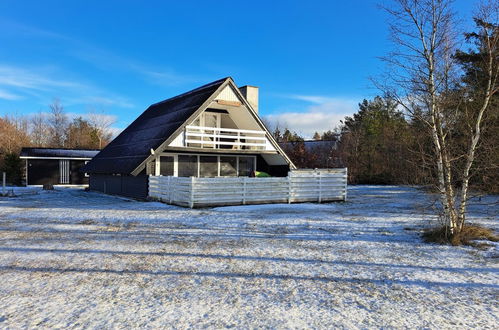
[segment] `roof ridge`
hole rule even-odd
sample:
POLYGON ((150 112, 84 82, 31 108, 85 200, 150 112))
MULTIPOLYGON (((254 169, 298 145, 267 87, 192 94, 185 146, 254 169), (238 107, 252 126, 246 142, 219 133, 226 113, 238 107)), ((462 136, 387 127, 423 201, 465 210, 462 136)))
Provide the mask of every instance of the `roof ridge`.
POLYGON ((224 82, 229 79, 233 80, 232 77, 228 76, 227 77, 213 81, 204 85, 200 86, 189 91, 183 93, 164 100, 150 105, 149 107, 150 107, 161 104, 165 102, 173 100, 190 94, 196 92, 205 88, 207 88, 219 83, 224 82))

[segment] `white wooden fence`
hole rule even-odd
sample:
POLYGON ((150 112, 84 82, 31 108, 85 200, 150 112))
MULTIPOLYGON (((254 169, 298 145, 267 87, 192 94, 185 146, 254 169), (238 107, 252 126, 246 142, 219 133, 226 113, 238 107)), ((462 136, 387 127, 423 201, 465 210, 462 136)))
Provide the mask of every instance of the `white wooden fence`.
POLYGON ((312 170, 301 170, 291 171, 287 177, 252 178, 248 177, 231 177, 209 178, 158 176, 149 176, 149 197, 158 200, 171 204, 189 207, 201 207, 221 205, 260 204, 267 203, 320 202, 339 201, 345 201, 347 194, 347 168, 340 169, 312 170))

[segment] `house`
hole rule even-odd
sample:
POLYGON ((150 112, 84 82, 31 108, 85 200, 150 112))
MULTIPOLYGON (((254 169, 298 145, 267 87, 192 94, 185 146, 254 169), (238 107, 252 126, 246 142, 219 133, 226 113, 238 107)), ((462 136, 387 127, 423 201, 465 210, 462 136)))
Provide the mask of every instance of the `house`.
MULTIPOLYGON (((274 179, 280 178, 286 181, 290 170, 295 170, 295 166, 273 138, 258 115, 258 88, 253 86, 237 87, 232 78, 228 77, 213 82, 150 106, 118 136, 86 165, 83 170, 90 175, 89 188, 93 190, 137 198, 155 197, 176 204, 194 207, 194 202, 186 202, 180 199, 195 196, 193 185, 202 181, 209 185, 217 183, 221 184, 220 192, 229 195, 226 199, 230 199, 234 194, 229 188, 255 183, 256 181, 248 181, 255 171, 268 173, 274 179), (168 198, 158 197, 152 191, 168 192, 168 198), (180 187, 190 187, 186 193, 180 187)), ((216 196, 215 190, 199 192, 205 199, 209 195, 216 196)), ((265 180, 259 178, 258 184, 263 184, 265 180)), ((212 202, 198 205, 212 205, 212 202)), ((225 200, 220 197, 217 201, 225 200)))
POLYGON ((52 148, 22 148, 20 155, 21 159, 25 160, 25 181, 27 186, 48 184, 57 185, 84 185, 88 184, 88 175, 79 170, 94 157, 100 151, 95 149, 74 149, 52 148))
POLYGON ((231 78, 224 78, 182 94, 152 105, 145 111, 95 157, 84 169, 90 174, 90 189, 116 194, 141 198, 147 197, 147 184, 149 175, 156 175, 180 177, 227 177, 250 176, 253 171, 262 171, 274 176, 286 176, 290 168, 295 167, 271 136, 258 116, 258 88, 250 86, 238 88, 231 78))

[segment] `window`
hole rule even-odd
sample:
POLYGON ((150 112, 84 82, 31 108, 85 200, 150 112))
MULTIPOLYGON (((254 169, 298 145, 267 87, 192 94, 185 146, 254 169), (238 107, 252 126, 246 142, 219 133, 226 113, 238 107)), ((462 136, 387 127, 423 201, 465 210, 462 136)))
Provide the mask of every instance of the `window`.
POLYGON ((220 176, 237 176, 237 159, 236 157, 222 156, 220 158, 220 176))
POLYGON ((198 176, 198 158, 197 156, 187 155, 179 155, 178 158, 178 176, 181 177, 189 177, 193 176, 196 177, 198 176))
POLYGON ((218 175, 218 157, 216 156, 200 156, 200 177, 217 177, 218 175))
POLYGON ((215 128, 220 127, 220 114, 212 113, 204 113, 204 126, 207 127, 211 127, 215 128))
POLYGON ((238 176, 251 176, 252 172, 255 171, 254 164, 254 158, 252 157, 239 157, 239 171, 238 176))
POLYGON ((165 176, 173 176, 174 174, 174 157, 172 156, 161 156, 160 159, 160 175, 165 176))
POLYGON ((165 154, 160 155, 158 159, 147 162, 146 171, 148 175, 176 176, 181 177, 223 177, 250 176, 255 169, 255 156, 237 156, 209 154, 165 154))

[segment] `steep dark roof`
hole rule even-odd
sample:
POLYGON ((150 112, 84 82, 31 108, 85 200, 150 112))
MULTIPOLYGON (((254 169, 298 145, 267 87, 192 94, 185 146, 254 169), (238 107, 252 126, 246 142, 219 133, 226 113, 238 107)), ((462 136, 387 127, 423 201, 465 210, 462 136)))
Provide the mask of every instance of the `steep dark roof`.
POLYGON ((20 155, 22 157, 42 157, 79 158, 86 158, 90 159, 94 157, 101 150, 95 149, 76 149, 54 148, 22 148, 20 155))
POLYGON ((152 105, 147 109, 82 169, 88 173, 114 173, 129 174, 139 166, 150 154, 151 149, 155 150, 181 126, 228 78, 224 78, 205 85, 185 93, 152 105))

